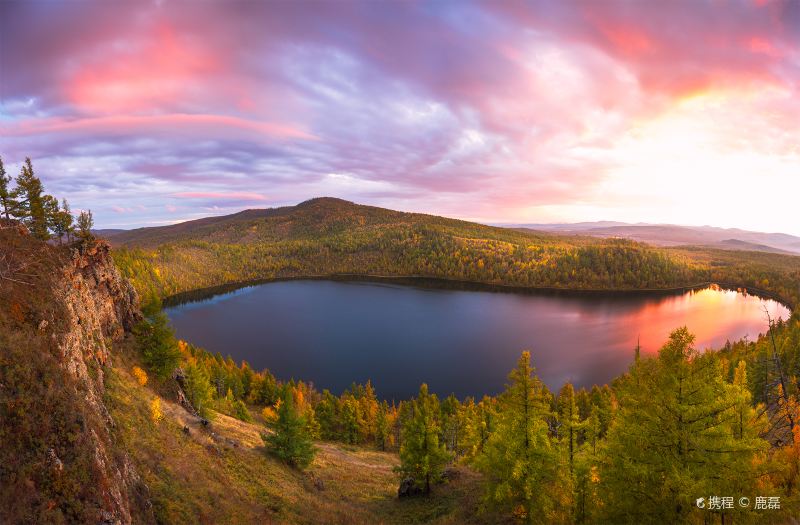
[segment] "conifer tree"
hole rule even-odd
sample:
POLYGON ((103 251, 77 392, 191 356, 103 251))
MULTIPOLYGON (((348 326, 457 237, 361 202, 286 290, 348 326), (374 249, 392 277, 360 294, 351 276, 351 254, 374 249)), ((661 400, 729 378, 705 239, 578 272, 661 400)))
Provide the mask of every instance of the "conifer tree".
POLYGON ((14 197, 14 191, 10 186, 12 180, 10 175, 7 174, 3 164, 2 157, 0 157, 0 214, 2 214, 5 219, 10 219, 14 213, 18 205, 17 201, 14 197))
POLYGON ((374 440, 376 433, 376 421, 379 408, 379 404, 371 380, 367 380, 359 397, 360 412, 363 425, 362 434, 365 440, 374 440))
POLYGON ((14 196, 20 198, 17 205, 18 215, 28 227, 32 234, 37 238, 43 240, 49 239, 45 202, 41 180, 35 175, 30 157, 26 159, 20 174, 16 180, 17 187, 14 191, 14 196))
POLYGON ((317 404, 315 408, 315 414, 320 426, 320 436, 324 439, 330 440, 341 439, 341 422, 337 412, 338 400, 329 390, 325 389, 322 394, 322 398, 317 404))
POLYGON ((49 216, 51 221, 50 227, 53 231, 55 235, 59 240, 59 244, 61 244, 65 236, 67 241, 71 241, 72 234, 74 233, 73 222, 73 217, 68 203, 66 199, 63 199, 60 208, 56 200, 53 214, 49 216))
POLYGON ((92 229, 94 225, 93 216, 91 210, 82 210, 79 215, 77 220, 78 236, 83 240, 88 240, 93 238, 92 229))
POLYGON ((390 414, 390 409, 387 402, 384 400, 379 407, 376 419, 376 444, 379 449, 383 451, 387 450, 391 443, 391 430, 392 428, 390 414))
POLYGON ((235 417, 242 421, 248 422, 252 422, 252 417, 244 401, 240 400, 236 400, 233 405, 233 409, 235 417))
POLYGON ((210 405, 212 398, 212 389, 210 383, 208 374, 202 365, 198 364, 196 360, 192 359, 185 370, 184 386, 187 399, 202 417, 209 418, 210 414, 210 405))
POLYGON ((446 451, 443 443, 439 440, 440 428, 437 416, 439 411, 438 400, 435 395, 429 394, 427 384, 423 383, 420 388, 418 397, 411 402, 411 414, 402 427, 402 444, 400 450, 401 465, 398 470, 404 475, 413 478, 416 483, 423 485, 425 495, 430 494, 431 484, 440 480, 445 466, 450 458, 450 454, 446 451))
POLYGON ((571 383, 566 383, 562 388, 559 393, 557 401, 560 440, 563 444, 567 455, 570 473, 574 471, 574 458, 577 451, 577 445, 578 431, 581 427, 579 417, 574 388, 571 383))
POLYGON ((441 404, 442 440, 445 445, 447 450, 459 456, 461 452, 462 427, 463 427, 461 416, 461 404, 454 394, 450 394, 441 404))
MULTIPOLYGON (((695 503, 696 498, 718 495, 754 493, 759 476, 759 454, 766 446, 753 424, 737 425, 737 411, 744 401, 749 404, 749 393, 742 385, 727 383, 724 364, 715 352, 699 353, 692 347, 694 338, 685 327, 672 332, 669 340, 660 350, 657 358, 640 359, 632 365, 629 373, 617 386, 619 409, 610 430, 601 465, 600 480, 606 521, 623 523, 636 522, 683 523, 704 518, 695 503)), ((735 507, 726 513, 744 512, 741 508, 735 507)), ((747 379, 740 376, 739 383, 747 379)))
POLYGON ((149 317, 137 324, 134 328, 134 334, 137 339, 144 361, 162 380, 167 378, 180 363, 181 353, 167 318, 163 312, 154 312, 149 317))
POLYGON ((360 443, 364 429, 364 424, 361 405, 358 400, 349 393, 342 395, 341 404, 341 423, 343 427, 343 437, 346 443, 355 444, 360 443))
POLYGON ((547 419, 550 414, 547 394, 542 383, 535 375, 530 363, 530 352, 522 352, 516 368, 509 374, 509 385, 499 399, 500 407, 496 429, 489 437, 482 454, 476 461, 478 467, 487 478, 487 503, 509 508, 529 523, 549 523, 560 521, 563 508, 560 466, 557 452, 551 444, 547 419))
POLYGON ((263 439, 269 451, 290 465, 300 468, 306 468, 313 460, 316 450, 308 433, 306 420, 296 407, 293 393, 290 388, 284 388, 278 405, 276 419, 268 423, 272 430, 272 434, 263 434, 263 439))

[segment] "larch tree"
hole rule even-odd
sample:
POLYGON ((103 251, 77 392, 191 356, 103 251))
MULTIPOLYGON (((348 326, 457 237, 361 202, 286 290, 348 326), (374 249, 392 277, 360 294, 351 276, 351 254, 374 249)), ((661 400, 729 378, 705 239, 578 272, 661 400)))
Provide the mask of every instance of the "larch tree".
POLYGON ((135 326, 133 332, 136 337, 144 361, 162 380, 167 378, 179 364, 182 356, 167 317, 163 312, 154 312, 135 326))
POLYGON ((13 194, 18 200, 18 215, 28 227, 32 234, 38 239, 45 240, 49 238, 43 186, 40 179, 35 175, 30 157, 26 159, 20 174, 15 181, 17 186, 13 194))
POLYGON ((411 403, 411 413, 402 426, 400 454, 401 465, 398 469, 403 475, 413 478, 415 482, 423 486, 424 494, 430 494, 431 484, 440 480, 445 466, 451 457, 439 439, 441 430, 437 418, 439 411, 439 402, 435 395, 429 394, 427 384, 422 383, 418 396, 411 403))
POLYGON ((294 467, 303 468, 307 467, 313 460, 316 450, 308 433, 306 420, 301 412, 297 409, 292 389, 287 387, 283 389, 278 405, 276 417, 273 421, 268 421, 268 425, 273 432, 261 435, 268 450, 283 461, 294 467))
POLYGON ((574 388, 571 383, 566 383, 561 389, 557 398, 558 420, 560 424, 558 432, 560 440, 563 445, 570 469, 571 474, 574 469, 574 461, 577 450, 578 433, 581 427, 574 388))
POLYGON ((2 157, 0 157, 0 212, 4 217, 6 219, 10 219, 18 205, 17 201, 14 197, 14 191, 10 186, 12 180, 10 175, 7 174, 3 164, 2 157))
POLYGON ((496 429, 490 434, 481 454, 476 460, 477 468, 484 473, 487 481, 487 503, 506 508, 529 523, 552 523, 564 520, 564 504, 561 467, 557 451, 550 441, 548 419, 550 415, 549 401, 543 384, 534 374, 530 361, 530 352, 522 352, 516 368, 508 375, 510 382, 505 391, 499 398, 499 411, 496 429))
MULTIPOLYGON (((637 360, 615 389, 618 396, 619 408, 610 429, 600 466, 600 486, 605 521, 621 523, 682 523, 704 519, 695 503, 701 497, 753 494, 760 477, 759 458, 767 444, 759 437, 755 424, 738 425, 738 413, 743 401, 749 403, 749 393, 742 384, 726 382, 726 363, 714 352, 699 353, 693 347, 694 336, 684 327, 673 332, 656 357, 637 360)), ((735 506, 725 513, 729 515, 747 511, 735 506)))
POLYGON ((384 451, 392 445, 392 415, 388 404, 385 400, 380 404, 376 419, 376 444, 379 449, 384 451))
POLYGON ((92 231, 91 231, 94 225, 93 216, 91 210, 82 210, 79 215, 77 220, 78 236, 83 240, 87 240, 93 237, 92 231))
POLYGON ((60 208, 56 200, 51 216, 49 214, 50 224, 50 228, 59 240, 60 245, 66 236, 67 241, 71 241, 72 235, 74 233, 73 222, 74 220, 68 203, 66 199, 63 199, 60 208))

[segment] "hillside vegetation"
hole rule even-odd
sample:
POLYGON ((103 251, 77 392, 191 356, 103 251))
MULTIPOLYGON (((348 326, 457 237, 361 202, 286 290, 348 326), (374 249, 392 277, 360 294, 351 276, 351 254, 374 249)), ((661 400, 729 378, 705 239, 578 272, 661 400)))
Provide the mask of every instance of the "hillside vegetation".
POLYGON ((130 372, 137 361, 134 351, 125 354, 109 376, 107 402, 117 425, 117 437, 131 453, 147 486, 157 521, 172 524, 262 523, 289 524, 407 524, 412 523, 461 524, 501 523, 497 514, 477 515, 481 493, 480 476, 466 467, 457 467, 458 476, 428 500, 401 501, 397 499, 397 476, 393 470, 399 463, 397 453, 380 451, 370 446, 317 441, 317 455, 305 471, 294 469, 266 453, 261 434, 265 431, 263 418, 254 410, 254 422, 245 422, 213 410, 211 425, 207 426, 171 399, 173 393, 168 385, 140 386, 130 372), (156 398, 161 400, 163 417, 155 421, 152 416, 151 403, 156 398))
POLYGON ((344 274, 397 277, 414 276, 520 287, 548 287, 570 289, 661 289, 692 286, 712 280, 767 291, 794 305, 800 295, 800 257, 698 248, 657 248, 624 239, 599 239, 506 229, 422 214, 404 213, 327 198, 310 200, 293 207, 247 211, 228 216, 202 219, 165 227, 138 229, 112 236, 117 264, 144 296, 165 297, 187 291, 245 281, 344 274))
MULTIPOLYGON (((610 384, 576 391, 569 382, 553 393, 537 378, 528 352, 523 352, 501 395, 479 399, 438 398, 423 384, 415 398, 390 404, 377 398, 372 384, 353 385, 343 393, 320 392, 302 381, 286 381, 175 339, 162 312, 152 306, 139 313, 136 295, 110 262, 107 244, 87 238, 64 247, 49 245, 16 224, 0 232, 0 282, 4 309, 0 309, 0 413, 3 417, 0 475, 3 486, 0 520, 12 522, 228 523, 702 523, 714 522, 771 523, 792 520, 800 507, 800 414, 797 381, 800 371, 800 319, 777 322, 758 341, 732 343, 719 352, 699 352, 686 328, 676 328, 655 357, 635 358, 628 371, 610 384), (734 495, 760 499, 779 498, 779 508, 700 509, 695 499, 734 495), (398 485, 410 497, 398 498, 398 485)), ((606 271, 658 260, 664 273, 681 268, 691 273, 711 267, 725 255, 687 249, 680 256, 628 242, 562 244, 558 238, 544 238, 544 253, 590 253, 583 260, 606 271)), ((467 246, 518 240, 517 233, 436 218, 422 224, 446 243, 464 240, 467 246), (498 239, 475 242, 475 235, 492 231, 498 239)), ((751 260, 727 266, 757 272, 769 259, 751 260)), ((328 238, 317 232, 309 242, 320 248, 328 238)), ((604 272, 588 272, 587 277, 604 278, 604 272)), ((347 228, 343 240, 359 228, 347 228)))

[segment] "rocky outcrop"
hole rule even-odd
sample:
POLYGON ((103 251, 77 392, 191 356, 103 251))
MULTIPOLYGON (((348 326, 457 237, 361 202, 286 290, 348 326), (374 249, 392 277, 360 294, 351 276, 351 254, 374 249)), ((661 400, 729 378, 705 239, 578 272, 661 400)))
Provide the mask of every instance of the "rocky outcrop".
POLYGON ((113 342, 121 340, 141 318, 137 293, 128 280, 122 278, 110 255, 110 245, 103 240, 83 244, 73 249, 71 259, 64 269, 60 284, 54 294, 64 308, 61 319, 53 319, 54 323, 62 328, 58 344, 63 353, 65 367, 77 378, 94 386, 93 390, 102 390, 103 382, 102 367, 111 364, 111 349, 113 342), (96 377, 89 374, 89 367, 97 369, 96 377))
POLYGON ((128 456, 114 451, 110 431, 114 423, 103 402, 104 380, 104 369, 112 364, 114 344, 123 340, 141 318, 137 293, 130 283, 121 276, 112 259, 109 244, 104 241, 91 241, 72 248, 71 255, 53 291, 54 298, 59 307, 53 318, 40 323, 39 329, 50 332, 56 346, 60 352, 62 366, 77 380, 78 394, 84 397, 89 408, 100 415, 99 421, 106 423, 96 428, 87 429, 95 450, 94 458, 95 466, 103 480, 103 496, 102 523, 125 524, 153 521, 149 514, 146 490, 128 456), (146 515, 141 516, 142 506, 146 515))

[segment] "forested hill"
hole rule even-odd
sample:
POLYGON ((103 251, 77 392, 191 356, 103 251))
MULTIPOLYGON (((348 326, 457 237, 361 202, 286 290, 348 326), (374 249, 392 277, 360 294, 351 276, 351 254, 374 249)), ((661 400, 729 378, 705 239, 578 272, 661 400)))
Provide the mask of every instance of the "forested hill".
POLYGON ((459 220, 423 214, 401 212, 382 208, 357 204, 337 198, 322 197, 305 201, 295 206, 264 209, 251 209, 230 215, 204 218, 167 226, 141 228, 114 234, 110 239, 113 244, 122 246, 153 247, 163 244, 189 240, 200 240, 219 243, 248 244, 288 240, 312 239, 361 230, 375 230, 388 227, 397 228, 428 225, 451 228, 456 232, 489 238, 508 234, 513 238, 532 238, 540 240, 554 236, 546 234, 512 232, 506 228, 486 226, 459 220))
POLYGON ((143 295, 164 297, 186 291, 251 280, 346 274, 395 277, 415 276, 521 287, 547 287, 569 289, 663 289, 691 286, 710 281, 765 290, 794 305, 800 295, 800 258, 785 255, 703 249, 659 248, 629 240, 603 239, 500 228, 430 215, 394 211, 331 198, 318 198, 290 207, 245 211, 229 216, 206 218, 169 226, 133 230, 111 236, 116 262, 143 295))

